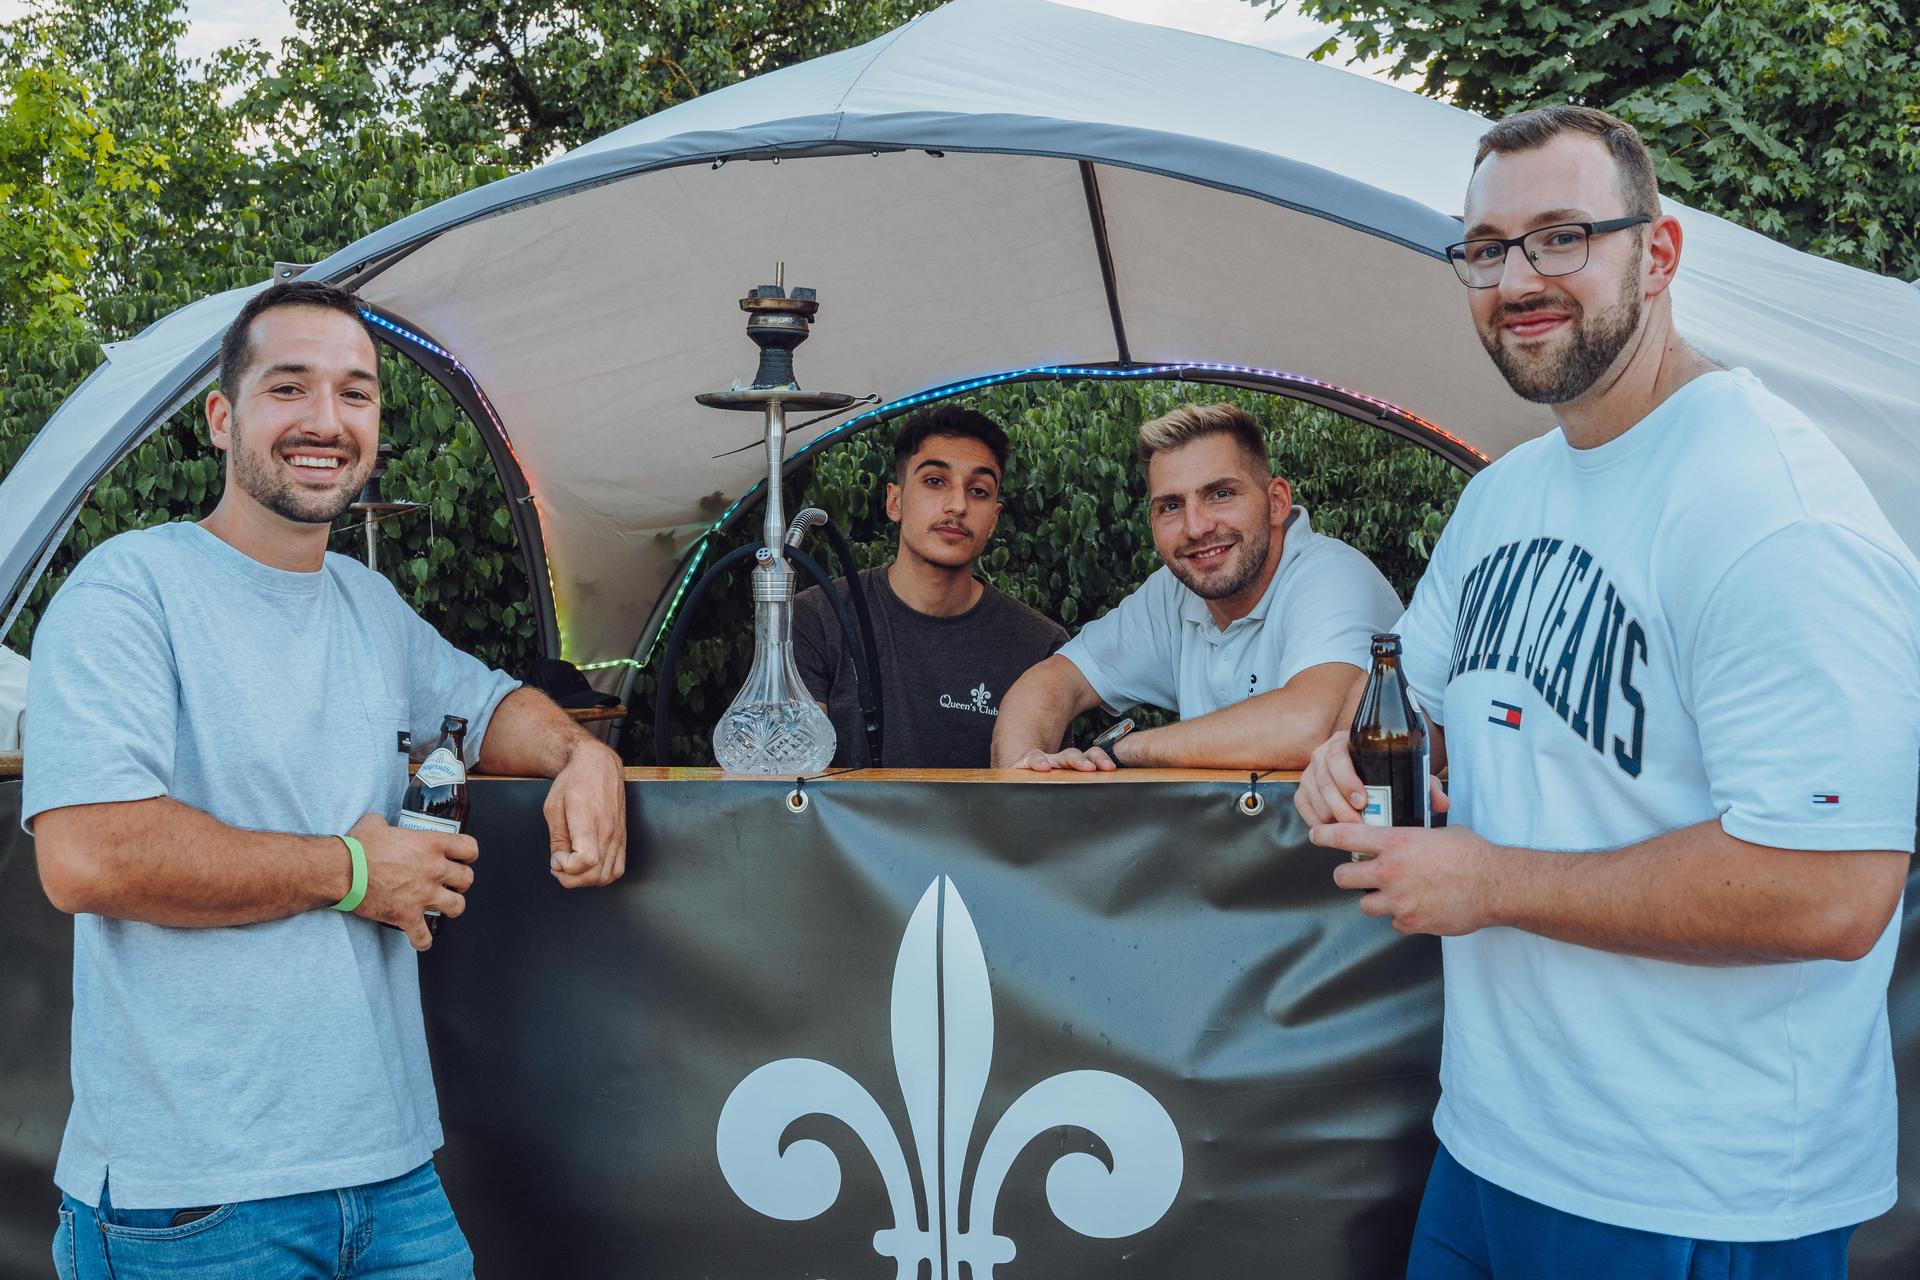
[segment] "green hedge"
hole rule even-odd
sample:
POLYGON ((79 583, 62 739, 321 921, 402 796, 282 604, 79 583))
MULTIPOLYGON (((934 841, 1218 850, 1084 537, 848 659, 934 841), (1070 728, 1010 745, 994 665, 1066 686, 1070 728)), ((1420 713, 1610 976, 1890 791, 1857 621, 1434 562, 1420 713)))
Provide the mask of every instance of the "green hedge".
MULTIPOLYGON (((422 509, 380 524, 380 565, 408 601, 454 643, 496 665, 519 673, 537 653, 537 632, 524 571, 499 481, 476 430, 442 389, 409 363, 389 356, 383 360, 383 436, 399 451, 382 489, 388 499, 422 503, 422 509)), ((199 401, 178 413, 107 474, 88 496, 71 530, 7 636, 8 646, 27 653, 39 613, 80 557, 119 532, 203 516, 217 503, 223 485, 224 456, 210 445, 199 401)), ((87 369, 90 352, 77 348, 53 352, 54 369, 21 377, 0 391, 0 475, 14 464, 30 437, 87 369)), ((335 530, 331 549, 362 558, 365 542, 357 524, 344 518, 335 530)))
MULTIPOLYGON (((1229 400, 1245 406, 1267 430, 1274 466, 1293 483, 1296 500, 1310 509, 1316 530, 1344 539, 1370 555, 1404 598, 1410 593, 1465 481, 1455 468, 1418 446, 1319 407, 1262 393, 1161 382, 1093 382, 1072 384, 1014 384, 962 401, 1004 423, 1013 442, 1002 515, 982 575, 1009 594, 1074 629, 1111 608, 1159 565, 1146 520, 1144 487, 1134 455, 1137 425, 1180 404, 1229 400)), ((709 731, 744 679, 751 657, 750 602, 744 570, 715 583, 679 662, 669 720, 673 763, 710 763, 709 731)), ((819 505, 846 533, 863 568, 885 562, 894 553, 894 532, 882 509, 897 421, 838 443, 788 480, 788 512, 819 505)), ((654 689, 664 639, 638 675, 623 750, 633 760, 652 763, 654 689)), ((758 520, 749 516, 709 551, 707 562, 758 536, 758 520)), ((822 563, 832 565, 823 539, 808 544, 822 563)), ((1084 734, 1098 716, 1077 727, 1084 734)))
MULTIPOLYGON (((126 339, 196 298, 268 278, 275 260, 311 261, 404 215, 517 170, 545 149, 780 64, 872 37, 927 6, 922 0, 744 7, 739 42, 716 44, 669 11, 634 29, 626 9, 607 10, 609 48, 675 51, 666 64, 607 56, 594 64, 622 74, 581 97, 573 35, 531 33, 563 131, 537 137, 476 115, 503 69, 484 59, 424 84, 406 73, 409 40, 437 49, 444 34, 430 13, 387 48, 362 23, 365 5, 304 4, 302 37, 277 64, 244 45, 191 61, 178 48, 186 27, 179 0, 50 1, 0 24, 0 188, 13 188, 0 240, 0 473, 12 467, 35 434, 102 359, 99 342, 126 339)), ((1154 566, 1129 442, 1135 425, 1183 398, 1217 398, 1214 392, 1155 384, 1006 387, 973 402, 1007 422, 1019 450, 999 539, 984 570, 1008 592, 1073 625, 1106 610, 1154 566)), ((385 495, 426 505, 381 527, 381 563, 411 604, 455 643, 508 670, 522 671, 537 649, 527 583, 499 484, 475 431, 440 389, 405 360, 385 360, 385 431, 400 450, 385 495)), ((1371 551, 1404 592, 1455 493, 1455 477, 1437 460, 1371 429, 1287 402, 1235 393, 1272 427, 1277 459, 1322 527, 1371 551)), ((203 515, 218 498, 224 472, 195 404, 174 416, 100 481, 4 640, 27 653, 39 612, 81 555, 120 531, 203 515)), ((705 733, 742 679, 748 655, 746 590, 736 582, 719 591, 677 678, 677 756, 706 759, 705 733)), ((830 450, 795 480, 794 500, 825 506, 875 564, 892 552, 880 504, 891 432, 879 431, 830 450)), ((652 672, 641 672, 631 742, 649 743, 652 672)), ((332 545, 359 556, 360 535, 342 527, 332 545)))

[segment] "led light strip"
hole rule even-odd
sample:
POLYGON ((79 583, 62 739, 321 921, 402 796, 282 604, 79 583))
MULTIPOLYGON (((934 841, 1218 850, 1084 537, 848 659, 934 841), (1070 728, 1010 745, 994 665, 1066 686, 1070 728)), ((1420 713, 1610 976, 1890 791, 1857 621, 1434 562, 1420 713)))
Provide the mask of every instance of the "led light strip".
MULTIPOLYGON (((1182 380, 1190 374, 1231 375, 1287 385, 1317 388, 1368 405, 1447 443, 1485 464, 1490 461, 1484 453, 1449 431, 1386 400, 1313 377, 1253 366, 1213 362, 1179 362, 1125 367, 1062 365, 1032 366, 942 385, 877 407, 833 427, 794 452, 789 461, 795 461, 872 421, 885 419, 920 405, 1010 383, 1028 380, 1182 380)), ((755 484, 723 512, 696 541, 655 636, 644 658, 615 658, 580 665, 583 671, 648 664, 705 561, 709 544, 738 510, 754 500, 764 487, 764 481, 755 484)), ((366 321, 442 358, 468 381, 501 443, 526 475, 506 429, 471 371, 451 352, 423 336, 363 307, 359 312, 366 321)), ((543 564, 557 624, 560 616, 558 588, 549 561, 543 564)), ((544 527, 539 500, 529 484, 536 519, 544 527)))
MULTIPOLYGON (((363 307, 358 312, 366 321, 399 337, 419 348, 439 356, 468 381, 475 393, 474 397, 486 413, 496 435, 525 477, 527 473, 500 418, 470 369, 455 354, 419 334, 363 307)), ((560 625, 561 614, 557 589, 550 561, 543 555, 542 569, 547 579, 549 599, 553 601, 556 627, 560 625)), ((541 513, 541 504, 529 478, 527 499, 533 506, 536 521, 542 526, 544 544, 544 520, 541 513)), ((562 646, 564 650, 564 629, 562 629, 562 646)))
MULTIPOLYGON (((1156 379, 1180 380, 1186 373, 1229 374, 1283 384, 1318 388, 1371 406, 1446 442, 1486 464, 1490 458, 1455 434, 1384 399, 1304 375, 1243 365, 1208 362, 1182 362, 1128 367, 1056 365, 1033 366, 939 386, 875 408, 835 426, 795 451, 788 461, 796 461, 871 420, 887 418, 918 405, 1016 381, 1086 379, 1129 380, 1156 379)), ((737 511, 755 499, 766 482, 756 483, 722 513, 700 537, 646 654, 641 659, 619 658, 583 665, 582 671, 627 666, 641 668, 651 661, 663 635, 667 634, 680 605, 705 560, 707 545, 737 511)))

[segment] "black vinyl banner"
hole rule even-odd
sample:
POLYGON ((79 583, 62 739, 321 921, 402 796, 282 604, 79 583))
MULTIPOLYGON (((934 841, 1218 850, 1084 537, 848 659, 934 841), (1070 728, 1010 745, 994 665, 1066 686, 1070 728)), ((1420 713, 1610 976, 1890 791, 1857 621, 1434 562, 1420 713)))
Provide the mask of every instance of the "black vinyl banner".
MULTIPOLYGON (((480 782, 471 823, 483 850, 469 907, 420 962, 446 1141, 438 1165, 485 1277, 956 1280, 1099 1277, 1399 1277, 1433 1143, 1441 1001, 1438 945, 1363 916, 1329 878, 1336 855, 1308 846, 1285 783, 1259 784, 1251 814, 1246 781, 1014 784, 846 779, 810 784, 796 805, 788 783, 690 781, 630 783, 632 851, 627 879, 609 889, 565 892, 546 873, 543 782, 480 782)), ((12 783, 0 784, 0 1275, 45 1276, 56 1201, 48 1179, 64 1116, 69 924, 40 898, 12 783)), ((1903 1088, 1902 1204, 1855 1236, 1854 1276, 1880 1280, 1913 1275, 1920 1249, 1920 1095, 1903 1088)), ((1902 1084, 1920 1079, 1920 1001, 1911 913, 1891 1005, 1902 1084)))

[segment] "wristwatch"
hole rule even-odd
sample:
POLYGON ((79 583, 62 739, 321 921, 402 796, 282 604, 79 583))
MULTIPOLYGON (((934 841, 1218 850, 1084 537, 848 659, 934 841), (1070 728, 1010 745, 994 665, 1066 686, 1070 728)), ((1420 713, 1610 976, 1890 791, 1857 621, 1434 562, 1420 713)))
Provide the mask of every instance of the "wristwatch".
POLYGON ((1135 722, 1129 717, 1120 720, 1099 734, 1088 747, 1089 751, 1098 748, 1105 752, 1117 767, 1124 767, 1114 749, 1116 743, 1135 729, 1135 722))

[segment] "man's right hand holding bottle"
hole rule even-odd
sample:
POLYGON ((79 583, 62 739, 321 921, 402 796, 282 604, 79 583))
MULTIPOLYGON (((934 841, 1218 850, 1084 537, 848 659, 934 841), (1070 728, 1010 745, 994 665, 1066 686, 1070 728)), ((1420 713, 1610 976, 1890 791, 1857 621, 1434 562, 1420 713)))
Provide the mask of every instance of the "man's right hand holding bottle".
MULTIPOLYGON (((1309 826, 1337 823, 1359 823, 1367 801, 1366 788, 1355 767, 1351 751, 1349 730, 1339 729, 1314 750, 1297 786, 1294 797, 1296 811, 1309 826)), ((1447 812, 1449 800, 1438 779, 1428 775, 1432 809, 1435 814, 1447 812)))
POLYGON ((425 951, 433 944, 425 913, 430 909, 449 919, 464 912, 465 894, 474 882, 478 846, 472 836, 394 827, 377 814, 368 813, 348 833, 364 846, 367 865, 367 891, 353 913, 404 931, 416 950, 425 951))

